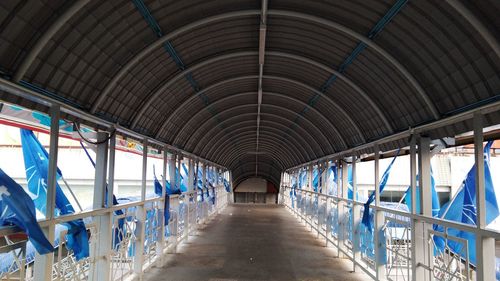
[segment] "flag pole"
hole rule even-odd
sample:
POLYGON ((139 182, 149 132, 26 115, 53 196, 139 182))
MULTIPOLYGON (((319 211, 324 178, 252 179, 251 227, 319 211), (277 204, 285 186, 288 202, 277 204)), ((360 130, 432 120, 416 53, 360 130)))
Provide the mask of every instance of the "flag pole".
POLYGON ((84 211, 83 210, 77 198, 72 189, 63 176, 61 174, 61 178, 64 183, 68 189, 70 193, 75 201, 77 205, 80 210, 80 211, 84 211))

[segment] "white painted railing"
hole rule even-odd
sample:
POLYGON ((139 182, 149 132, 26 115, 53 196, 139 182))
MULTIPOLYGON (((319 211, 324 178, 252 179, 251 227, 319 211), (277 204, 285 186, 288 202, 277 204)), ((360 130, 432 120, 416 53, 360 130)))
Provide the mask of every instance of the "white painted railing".
MULTIPOLYGON (((65 230, 58 233, 58 240, 64 242, 55 249, 52 273, 52 280, 91 280, 91 272, 97 261, 101 259, 108 259, 110 276, 106 280, 131 280, 139 277, 152 266, 162 266, 164 262, 164 256, 169 253, 175 253, 178 245, 187 240, 204 224, 226 207, 229 199, 224 188, 221 184, 215 188, 215 200, 206 197, 202 203, 196 191, 170 196, 170 218, 167 226, 162 225, 164 213, 163 211, 164 199, 159 197, 90 211, 86 211, 76 214, 60 216, 50 220, 39 221, 41 226, 55 226, 61 223, 81 218, 85 220, 89 236, 90 250, 91 256, 77 262, 72 252, 64 246, 65 236, 65 230), (104 237, 100 231, 98 225, 91 219, 108 214, 112 216, 112 237, 104 237), (97 239, 109 239, 111 247, 107 256, 96 256, 97 239), (140 255, 136 252, 138 237, 144 237, 144 251, 140 255), (145 220, 141 221, 138 212, 141 206, 146 212, 145 220), (114 210, 123 210, 123 215, 115 215, 114 210), (118 228, 120 219, 124 220, 123 229, 118 228), (140 263, 141 272, 136 271, 136 263, 140 263), (144 228, 138 227, 143 222, 144 228), (142 228, 143 233, 139 233, 142 228)), ((34 265, 37 261, 32 250, 32 256, 27 259, 26 254, 27 239, 19 228, 11 227, 0 227, 0 252, 4 258, 0 262, 4 263, 10 261, 10 265, 2 264, 1 267, 8 269, 0 271, 0 280, 34 280, 34 265), (10 254, 9 259, 4 254, 10 254)))
MULTIPOLYGON (((474 226, 405 212, 397 210, 371 205, 370 208, 383 213, 384 219, 383 233, 386 238, 381 240, 385 247, 377 247, 373 242, 373 234, 360 227, 364 207, 363 203, 343 198, 300 189, 294 189, 295 195, 290 195, 291 187, 283 186, 280 192, 280 203, 286 206, 288 210, 309 228, 312 232, 325 241, 325 246, 333 246, 337 251, 337 256, 349 259, 353 264, 355 270, 361 270, 377 281, 374 257, 378 255, 377 251, 382 251, 381 255, 386 257, 384 278, 395 281, 411 280, 414 267, 424 268, 426 280, 477 280, 474 265, 469 262, 469 256, 467 240, 453 236, 447 233, 449 229, 458 229, 476 236, 494 238, 497 245, 500 240, 500 233, 495 231, 480 229, 474 226), (464 251, 462 257, 454 253, 446 246, 443 251, 438 251, 434 243, 434 236, 441 236, 447 244, 451 241, 462 244, 464 251), (426 254, 425 263, 416 263, 412 258, 412 252, 417 250, 417 243, 412 243, 412 237, 425 238, 422 251, 426 254), (443 230, 439 231, 432 226, 441 226, 443 230), (413 233, 416 229, 424 230, 420 233, 413 233), (361 210, 353 214, 354 209, 361 210)), ((496 280, 495 276, 491 276, 489 280, 496 280)))

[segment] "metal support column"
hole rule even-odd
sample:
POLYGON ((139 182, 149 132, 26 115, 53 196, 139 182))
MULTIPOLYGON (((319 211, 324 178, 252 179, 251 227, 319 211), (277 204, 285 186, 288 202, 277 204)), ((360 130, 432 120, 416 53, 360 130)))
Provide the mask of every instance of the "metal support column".
POLYGON ((328 194, 328 175, 329 167, 329 162, 327 161, 328 162, 324 162, 322 166, 322 174, 321 178, 322 178, 321 182, 321 186, 322 194, 328 194))
MULTIPOLYGON (((352 233, 353 253, 353 261, 359 261, 361 257, 360 246, 360 238, 359 225, 361 221, 361 206, 353 203, 352 210, 352 214, 351 229, 352 233)), ((358 189, 357 185, 356 168, 357 156, 352 156, 352 179, 353 197, 353 201, 357 201, 357 197, 358 189)), ((356 271, 357 268, 355 263, 353 263, 353 271, 356 271)))
MULTIPOLYGON (((485 228, 487 224, 486 219, 485 185, 483 141, 483 117, 480 113, 476 113, 473 120, 474 128, 474 150, 476 170, 475 176, 476 210, 476 225, 479 230, 485 228)), ((477 264, 476 271, 477 273, 476 280, 488 280, 495 277, 495 240, 494 238, 482 236, 481 234, 477 234, 476 239, 476 256, 477 264)))
POLYGON ((307 190, 308 190, 312 191, 313 189, 313 168, 314 168, 313 164, 310 164, 309 167, 308 171, 308 175, 307 190))
MULTIPOLYGON (((60 110, 59 106, 52 106, 49 113, 51 118, 50 129, 50 144, 49 151, 50 155, 49 161, 48 178, 46 196, 46 211, 45 216, 47 220, 54 219, 55 200, 57 177, 58 140, 59 136, 59 128, 60 110)), ((53 253, 49 253, 44 255, 41 255, 35 252, 35 258, 36 262, 34 265, 34 280, 37 281, 52 280, 52 270, 54 259, 53 253)), ((55 224, 50 224, 50 225, 42 228, 48 240, 53 243, 55 239, 55 224)))
POLYGON ((197 159, 195 164, 194 179, 194 191, 195 191, 193 199, 194 201, 194 209, 195 215, 194 224, 197 225, 198 219, 200 213, 199 210, 198 195, 199 191, 198 187, 199 179, 200 181, 198 174, 199 176, 199 162, 197 159))
POLYGON ((228 182, 229 180, 231 191, 229 199, 230 197, 230 199, 228 203, 233 202, 234 202, 234 186, 232 174, 232 171, 229 171, 229 177, 228 182))
MULTIPOLYGON (((91 270, 90 279, 95 281, 99 280, 110 280, 110 254, 112 238, 112 221, 110 216, 111 212, 106 214, 94 217, 92 221, 96 222, 98 229, 98 238, 95 247, 91 248, 91 254, 94 258, 94 260, 91 264, 91 270)), ((95 177, 94 186, 93 209, 100 209, 106 207, 106 192, 108 149, 108 141, 107 143, 108 134, 100 131, 97 135, 97 140, 99 143, 96 150, 96 156, 95 177)))
MULTIPOLYGON (((384 232, 383 228, 384 222, 384 216, 383 212, 378 210, 374 210, 374 230, 375 264, 375 268, 377 280, 386 280, 386 272, 385 268, 386 260, 386 251, 384 243, 381 242, 384 241, 384 232)), ((375 178, 374 182, 375 194, 375 206, 380 206, 379 171, 379 149, 378 145, 374 145, 374 174, 375 178)))
POLYGON ((190 219, 190 212, 191 214, 190 205, 190 200, 191 196, 190 193, 192 189, 193 176, 192 175, 192 160, 188 158, 187 185, 187 191, 183 200, 185 205, 186 211, 186 215, 184 221, 184 234, 186 238, 186 243, 189 239, 190 219))
MULTIPOLYGON (((171 190, 175 190, 176 182, 176 154, 173 152, 164 152, 167 154, 168 170, 171 190)), ((168 245, 174 245, 170 248, 169 249, 169 253, 175 253, 177 244, 177 230, 176 223, 169 223, 168 225, 171 234, 168 239, 169 241, 168 245)), ((171 212, 171 218, 178 215, 174 212, 171 212)))
POLYGON ((194 190, 196 190, 194 184, 194 161, 193 159, 189 159, 188 165, 188 192, 190 192, 194 190))
MULTIPOLYGON (((328 197, 326 198, 325 207, 325 225, 326 247, 329 247, 329 239, 332 237, 331 232, 331 226, 332 228, 331 221, 332 223, 331 217, 329 220, 329 216, 331 213, 332 203, 331 205, 332 199, 328 197)), ((326 168, 327 168, 326 172, 325 183, 325 194, 329 194, 329 190, 330 186, 329 187, 330 179, 330 174, 329 172, 331 168, 334 163, 333 161, 328 161, 327 164, 326 168)))
POLYGON ((169 178, 171 190, 174 190, 176 185, 176 169, 175 165, 176 161, 176 155, 172 152, 165 153, 169 154, 167 156, 168 168, 169 178))
MULTIPOLYGON (((347 232, 348 230, 348 225, 350 222, 348 221, 349 213, 347 209, 347 205, 345 201, 339 201, 338 206, 338 222, 339 226, 338 230, 339 242, 338 240, 339 246, 339 258, 345 258, 347 250, 346 244, 349 236, 347 232)), ((341 186, 342 190, 341 197, 347 199, 348 197, 348 163, 342 160, 341 167, 341 186)))
POLYGON ((158 222, 160 225, 159 236, 156 243, 158 256, 158 267, 164 266, 164 254, 163 256, 165 241, 165 219, 164 214, 165 208, 166 192, 166 184, 167 162, 168 160, 167 155, 167 151, 164 147, 163 151, 162 172, 162 190, 161 195, 162 201, 158 202, 159 206, 158 207, 158 222))
MULTIPOLYGON (((415 193, 416 197, 412 197, 412 202, 415 201, 416 206, 412 206, 415 212, 417 206, 420 206, 420 210, 417 214, 428 216, 432 216, 432 199, 431 188, 430 165, 431 156, 430 149, 430 138, 420 136, 418 139, 418 166, 419 180, 418 184, 419 188, 417 193, 412 191, 412 194, 415 193), (420 198, 419 202, 413 198, 420 198)), ((427 242, 428 235, 428 231, 433 226, 418 220, 413 220, 412 231, 412 250, 413 258, 412 260, 413 280, 424 281, 432 280, 432 272, 426 269, 424 268, 432 265, 429 255, 429 246, 427 242)), ((414 163, 412 158, 411 169, 413 170, 414 163)))
POLYGON ((202 222, 205 223, 206 215, 206 203, 208 199, 208 198, 205 197, 206 193, 207 185, 207 165, 206 163, 202 163, 203 165, 202 174, 203 172, 202 179, 202 191, 200 191, 204 194, 201 196, 205 199, 204 200, 202 203, 202 213, 201 211, 202 222))
MULTIPOLYGON (((134 268, 134 272, 139 278, 139 280, 142 280, 143 267, 144 261, 144 254, 145 230, 146 210, 144 204, 136 206, 136 232, 135 251, 134 268)), ((142 170, 141 193, 141 201, 144 202, 146 193, 146 184, 147 162, 147 157, 148 145, 147 140, 143 140, 142 170)))
POLYGON ((182 178, 181 174, 182 174, 183 167, 182 166, 182 162, 183 158, 182 154, 178 154, 177 157, 177 165, 178 173, 176 179, 176 185, 179 190, 181 190, 182 178))

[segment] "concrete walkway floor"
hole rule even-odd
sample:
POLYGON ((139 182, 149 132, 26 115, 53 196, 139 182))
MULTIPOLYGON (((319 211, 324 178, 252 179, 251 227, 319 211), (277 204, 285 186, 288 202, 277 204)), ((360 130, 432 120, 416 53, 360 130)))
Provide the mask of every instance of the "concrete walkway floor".
POLYGON ((292 216, 284 207, 259 205, 230 205, 195 236, 190 237, 189 241, 179 248, 178 253, 168 256, 164 268, 153 268, 145 274, 144 280, 192 281, 199 280, 215 281, 298 280, 310 281, 323 280, 372 280, 362 273, 351 273, 352 267, 350 261, 334 258, 335 251, 328 248, 292 216))

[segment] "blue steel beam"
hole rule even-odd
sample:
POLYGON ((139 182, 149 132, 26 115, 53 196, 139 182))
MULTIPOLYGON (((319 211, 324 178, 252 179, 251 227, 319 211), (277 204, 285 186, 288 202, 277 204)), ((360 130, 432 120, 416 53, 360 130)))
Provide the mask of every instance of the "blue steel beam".
MULTIPOLYGON (((162 38, 164 34, 161 28, 156 20, 147 7, 143 0, 132 0, 134 4, 145 20, 158 38, 162 38)), ((186 68, 186 67, 180 56, 179 56, 171 42, 167 40, 163 44, 163 46, 166 51, 174 61, 179 69, 183 72, 186 68)), ((225 127, 219 118, 216 113, 210 105, 210 99, 203 92, 197 95, 203 102, 207 111, 214 117, 218 127, 226 134, 227 134, 225 127)), ((200 87, 190 72, 187 72, 184 77, 197 94, 200 90, 200 87)), ((234 145, 238 145, 237 143, 234 145)))
MULTIPOLYGON (((145 20, 158 38, 164 37, 164 33, 158 23, 149 10, 143 1, 144 0, 132 0, 132 1, 145 20)), ((186 66, 171 43, 171 42, 167 40, 163 44, 163 46, 166 51, 174 61, 180 70, 185 70, 186 66)), ((186 79, 195 91, 199 91, 199 86, 193 77, 191 73, 187 73, 185 76, 186 79)))
MULTIPOLYGON (((132 0, 135 6, 158 38, 162 38, 164 34, 161 28, 156 20, 146 5, 143 0, 132 0)), ((176 64, 178 68, 182 71, 186 69, 186 67, 182 59, 178 54, 171 42, 167 40, 163 43, 163 47, 176 64)), ((191 73, 187 73, 184 77, 188 82, 194 90, 195 92, 199 92, 200 88, 198 84, 191 73)), ((208 112, 215 116, 215 112, 210 106, 210 101, 208 97, 203 93, 198 95, 205 105, 208 112)), ((217 123, 220 124, 220 120, 216 118, 217 123)), ((223 129, 225 127, 219 126, 223 129)))
MULTIPOLYGON (((376 24, 369 32, 367 35, 369 39, 373 40, 384 28, 402 9, 406 4, 409 0, 398 0, 388 11, 376 24)), ((345 59, 342 64, 338 68, 338 73, 344 73, 348 67, 350 65, 354 62, 359 55, 367 46, 364 42, 359 42, 353 50, 345 59)), ((323 85, 319 91, 323 94, 333 85, 337 78, 336 74, 332 74, 323 85)), ((322 95, 316 94, 309 99, 308 103, 312 108, 317 103, 321 96, 322 95)), ((306 107, 298 114, 302 115, 306 113, 310 108, 306 107)), ((299 115, 295 120, 295 121, 299 121, 299 115)))

